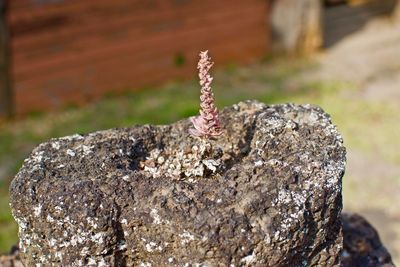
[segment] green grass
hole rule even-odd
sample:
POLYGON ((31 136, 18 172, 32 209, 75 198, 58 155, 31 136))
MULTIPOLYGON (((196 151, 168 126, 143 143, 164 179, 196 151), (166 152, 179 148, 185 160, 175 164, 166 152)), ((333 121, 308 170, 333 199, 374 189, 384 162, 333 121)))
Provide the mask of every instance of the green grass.
MULTIPOLYGON (((393 162, 400 163, 400 158, 392 143, 396 138, 395 123, 399 121, 398 109, 395 105, 368 102, 357 98, 357 89, 350 84, 339 81, 322 81, 304 75, 319 67, 314 62, 307 60, 279 59, 242 67, 231 65, 222 70, 216 72, 213 86, 219 107, 227 106, 247 99, 256 99, 268 103, 292 102, 297 103, 311 103, 319 105, 331 114, 334 122, 342 133, 347 147, 353 147, 367 152, 376 153, 380 156, 393 162), (377 147, 393 147, 390 149, 376 150, 377 147), (354 133, 363 133, 362 137, 354 133)), ((196 81, 170 83, 159 88, 146 88, 142 90, 128 91, 121 95, 108 96, 96 103, 83 107, 71 106, 61 112, 50 114, 38 113, 16 121, 0 125, 0 182, 0 214, 0 253, 7 252, 12 245, 17 243, 16 226, 12 218, 8 204, 8 184, 32 149, 40 143, 48 139, 78 133, 84 133, 116 127, 126 127, 136 124, 166 124, 196 114, 198 110, 199 87, 196 81)))
POLYGON ((9 205, 9 200, 7 192, 4 185, 1 185, 0 192, 0 253, 8 252, 10 250, 11 246, 17 243, 17 225, 14 223, 9 205))

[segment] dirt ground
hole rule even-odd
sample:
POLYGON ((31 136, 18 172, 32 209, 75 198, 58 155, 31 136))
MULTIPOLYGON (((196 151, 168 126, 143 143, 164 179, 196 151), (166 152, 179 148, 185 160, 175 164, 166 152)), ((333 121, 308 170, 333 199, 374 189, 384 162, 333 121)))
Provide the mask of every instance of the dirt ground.
MULTIPOLYGON (((361 139, 370 138, 365 142, 370 142, 372 149, 363 150, 348 146, 348 157, 346 173, 344 180, 344 209, 348 211, 354 211, 366 217, 378 231, 383 242, 391 253, 396 264, 400 266, 400 121, 393 121, 394 125, 388 123, 389 118, 376 118, 384 123, 387 129, 379 129, 392 138, 384 147, 374 144, 381 144, 379 135, 373 136, 367 133, 352 133, 361 139), (392 152, 390 157, 385 156, 390 149, 392 152)), ((321 68, 317 71, 322 79, 343 79, 356 85, 357 89, 347 95, 348 102, 356 98, 361 98, 372 105, 393 106, 400 112, 400 23, 386 18, 380 18, 371 21, 359 31, 348 36, 332 47, 324 51, 320 58, 321 68)))

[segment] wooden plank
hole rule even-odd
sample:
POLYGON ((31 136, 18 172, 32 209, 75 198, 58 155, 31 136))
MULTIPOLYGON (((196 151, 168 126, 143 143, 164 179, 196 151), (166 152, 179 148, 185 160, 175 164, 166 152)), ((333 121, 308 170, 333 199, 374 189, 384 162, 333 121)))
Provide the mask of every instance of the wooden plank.
MULTIPOLYGON (((13 11, 10 17, 11 26, 16 22, 27 21, 32 21, 38 18, 48 16, 53 17, 69 15, 79 18, 83 15, 109 16, 113 17, 123 16, 131 14, 139 14, 143 12, 174 10, 196 7, 202 9, 207 6, 210 12, 214 6, 221 6, 222 3, 227 9, 235 5, 241 4, 242 0, 218 1, 213 0, 191 1, 153 0, 154 1, 145 0, 147 1, 139 0, 120 0, 116 1, 104 0, 96 0, 95 5, 92 0, 80 0, 78 1, 71 1, 39 5, 23 10, 11 10, 13 11)), ((248 0, 249 4, 253 3, 261 0, 248 0)))
POLYGON ((158 10, 155 13, 152 9, 145 12, 139 12, 135 11, 129 14, 110 18, 109 16, 101 16, 85 13, 84 17, 80 16, 74 18, 69 15, 65 22, 59 30, 55 31, 51 29, 44 31, 29 31, 30 35, 20 36, 13 36, 12 45, 14 50, 19 52, 40 50, 52 45, 62 44, 67 47, 69 43, 73 43, 78 39, 112 36, 125 35, 128 28, 131 31, 136 29, 138 34, 149 34, 167 30, 169 28, 179 26, 180 23, 191 24, 199 23, 199 20, 207 24, 209 19, 216 16, 224 16, 235 11, 238 17, 248 14, 249 7, 254 14, 258 14, 265 4, 258 1, 256 3, 245 5, 245 4, 226 7, 226 3, 218 4, 213 4, 209 6, 193 6, 193 5, 171 9, 158 10))
MULTIPOLYGON (((183 27, 167 31, 139 36, 134 30, 131 34, 128 29, 125 38, 110 40, 100 40, 96 38, 92 39, 88 38, 80 41, 79 45, 56 54, 49 53, 41 55, 37 61, 34 57, 21 57, 15 54, 14 61, 17 67, 14 72, 17 79, 25 79, 25 77, 42 73, 53 72, 61 68, 69 68, 76 67, 84 62, 96 63, 98 61, 107 59, 112 60, 119 57, 124 54, 136 54, 139 56, 147 52, 152 53, 163 50, 165 46, 171 45, 175 47, 177 51, 186 45, 190 42, 203 39, 204 40, 211 39, 215 37, 222 38, 232 35, 233 39, 241 39, 241 31, 248 31, 254 29, 265 29, 263 22, 263 16, 245 16, 240 20, 234 20, 241 11, 238 11, 221 17, 217 16, 195 26, 183 27), (158 49, 154 46, 160 46, 160 44, 164 44, 158 49)), ((250 12, 244 12, 243 14, 252 14, 257 9, 246 9, 250 12)))
POLYGON ((68 103, 82 103, 98 98, 108 92, 159 84, 167 80, 195 76, 198 50, 210 49, 214 60, 220 66, 230 62, 241 63, 263 56, 267 52, 268 40, 268 25, 267 21, 269 1, 265 0, 232 1, 197 0, 183 1, 161 0, 148 0, 153 4, 153 8, 143 6, 143 0, 96 0, 96 4, 88 0, 71 0, 37 6, 30 0, 13 0, 14 12, 9 21, 15 28, 18 23, 21 31, 12 36, 11 48, 13 53, 12 76, 15 83, 15 98, 18 103, 16 113, 21 114, 31 110, 56 109, 68 103), (177 66, 174 62, 174 57, 179 54, 185 57, 184 66, 177 66), (65 16, 66 20, 61 20, 47 28, 46 23, 58 16, 65 16))
POLYGON ((76 48, 76 43, 81 44, 81 40, 90 39, 96 42, 101 41, 117 41, 128 35, 135 34, 142 39, 144 36, 175 29, 176 28, 197 26, 199 24, 209 24, 211 27, 213 22, 221 23, 225 17, 232 20, 234 16, 254 14, 256 15, 260 14, 259 8, 263 6, 251 6, 247 7, 235 7, 223 9, 218 9, 203 16, 199 16, 199 14, 186 14, 186 16, 182 16, 172 13, 158 15, 159 12, 155 12, 145 18, 140 18, 141 16, 134 15, 127 17, 123 17, 123 24, 115 24, 115 20, 105 24, 98 24, 94 23, 87 25, 83 25, 79 26, 79 30, 74 27, 72 29, 67 25, 59 31, 54 32, 50 30, 43 34, 34 32, 29 36, 22 38, 14 37, 12 43, 13 51, 19 56, 27 54, 39 55, 41 49, 44 53, 48 53, 48 47, 62 46, 63 50, 68 50, 69 47, 76 48), (157 28, 163 27, 157 30, 157 28))
POLYGON ((9 48, 8 30, 6 22, 7 1, 3 0, 0 0, 0 117, 12 117, 14 109, 13 104, 13 97, 11 84, 10 79, 10 57, 9 48))
MULTIPOLYGON (((115 70, 109 68, 105 65, 99 66, 100 68, 91 73, 89 73, 83 69, 72 69, 57 73, 43 79, 37 79, 29 81, 22 81, 18 83, 18 89, 16 90, 18 102, 20 103, 18 113, 26 112, 26 109, 55 109, 69 102, 81 103, 91 99, 97 98, 107 92, 139 88, 143 86, 155 85, 161 82, 177 78, 192 77, 196 75, 196 63, 198 59, 198 49, 191 48, 186 67, 182 68, 178 68, 171 63, 171 59, 165 56, 156 61, 133 65, 131 67, 121 66, 115 70)), ((265 54, 265 44, 255 41, 254 38, 244 38, 236 43, 232 42, 228 45, 222 41, 212 46, 211 49, 213 59, 220 66, 233 61, 238 63, 249 62, 265 54)))
MULTIPOLYGON (((177 50, 185 56, 186 60, 185 66, 192 66, 189 61, 193 61, 193 67, 195 67, 197 58, 197 53, 204 48, 208 48, 213 51, 214 47, 234 45, 238 47, 238 50, 242 49, 242 43, 263 46, 265 52, 266 43, 266 39, 262 29, 253 28, 244 32, 240 37, 234 35, 216 36, 203 41, 197 41, 193 38, 187 38, 188 41, 181 45, 179 51, 175 45, 167 45, 160 47, 154 43, 150 49, 141 53, 123 53, 119 56, 112 57, 106 60, 86 61, 81 62, 75 66, 69 68, 47 69, 43 71, 47 76, 40 75, 41 71, 24 79, 20 78, 15 80, 22 81, 26 81, 34 84, 37 81, 41 81, 45 79, 52 80, 56 80, 60 73, 65 73, 69 71, 83 74, 87 73, 94 72, 98 80, 109 77, 110 79, 115 76, 117 78, 120 72, 128 72, 132 80, 143 79, 151 79, 151 75, 147 77, 142 74, 144 68, 152 69, 155 72, 163 72, 163 68, 173 67, 178 68, 174 64, 174 56, 177 50), (161 65, 159 60, 166 60, 169 65, 161 65)), ((229 54, 229 50, 223 54, 229 55, 232 60, 238 59, 242 55, 229 54)))

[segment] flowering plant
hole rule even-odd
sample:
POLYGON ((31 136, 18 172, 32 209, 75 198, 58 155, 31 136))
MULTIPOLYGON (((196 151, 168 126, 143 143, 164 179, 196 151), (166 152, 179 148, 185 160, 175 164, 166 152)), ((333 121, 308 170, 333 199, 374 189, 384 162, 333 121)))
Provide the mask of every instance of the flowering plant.
POLYGON ((209 72, 214 63, 211 60, 208 54, 208 50, 200 53, 200 59, 198 63, 197 69, 199 70, 199 76, 201 89, 200 102, 200 107, 199 116, 190 118, 193 124, 193 128, 189 128, 189 133, 194 136, 203 137, 201 136, 210 137, 217 136, 221 135, 221 128, 219 119, 218 115, 218 111, 215 105, 214 96, 211 88, 211 84, 213 80, 209 72))

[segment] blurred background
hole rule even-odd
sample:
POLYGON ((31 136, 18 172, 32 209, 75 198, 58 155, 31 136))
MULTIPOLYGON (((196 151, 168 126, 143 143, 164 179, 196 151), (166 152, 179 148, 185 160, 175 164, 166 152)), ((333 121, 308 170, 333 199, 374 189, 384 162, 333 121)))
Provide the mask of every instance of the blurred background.
POLYGON ((17 244, 17 227, 11 215, 8 202, 8 185, 34 146, 50 138, 136 124, 165 124, 194 115, 198 112, 199 87, 196 79, 196 67, 199 51, 208 49, 215 63, 213 88, 219 108, 247 99, 256 99, 271 104, 287 102, 317 104, 329 113, 342 134, 348 151, 348 163, 344 181, 344 210, 356 212, 366 217, 378 231, 385 245, 394 257, 395 263, 400 264, 400 20, 400 3, 395 0, 218 0, 96 0, 0 0, 0 253, 7 253, 13 244, 17 244))

